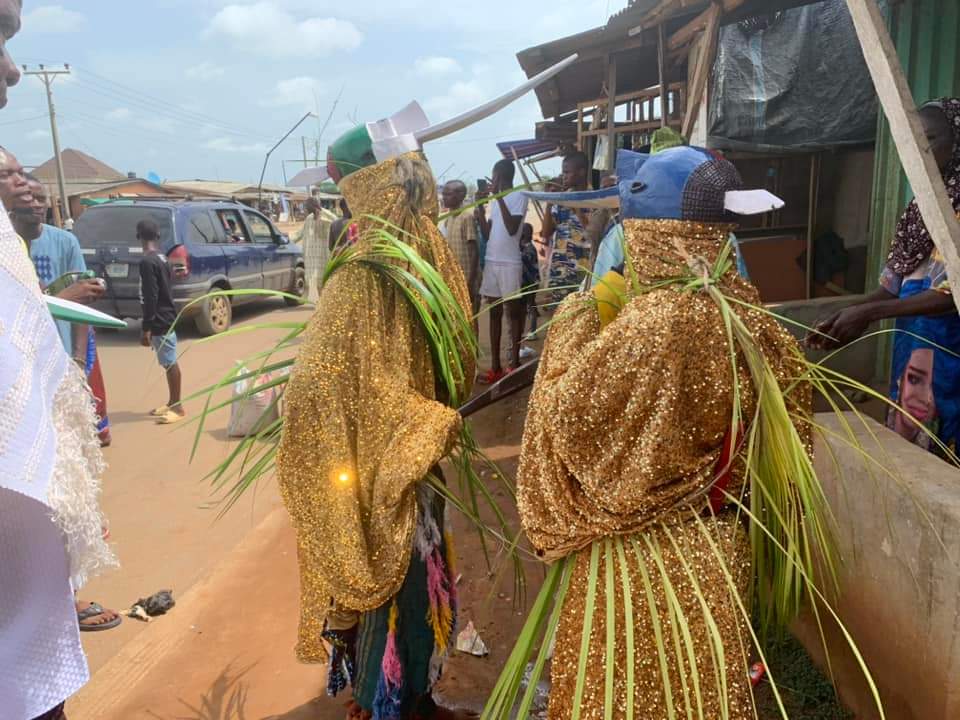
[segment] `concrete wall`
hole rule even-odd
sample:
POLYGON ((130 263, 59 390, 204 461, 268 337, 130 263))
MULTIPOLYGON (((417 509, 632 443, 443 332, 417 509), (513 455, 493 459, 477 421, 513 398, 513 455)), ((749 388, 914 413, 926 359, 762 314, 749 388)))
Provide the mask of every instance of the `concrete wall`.
MULTIPOLYGON (((877 357, 881 351, 879 338, 875 337, 855 343, 832 355, 826 364, 830 368, 843 373, 862 383, 873 386, 884 385, 887 381, 888 369, 878 368, 877 357)), ((805 327, 813 327, 819 319, 827 317, 858 300, 862 296, 847 296, 842 297, 792 301, 768 305, 771 311, 789 319, 792 323, 783 323, 786 328, 800 340, 806 335, 805 327), (793 323, 799 323, 802 327, 793 323)), ((808 358, 815 361, 823 360, 828 353, 807 351, 808 358)))
MULTIPOLYGON (((816 463, 838 523, 838 544, 844 558, 841 595, 835 607, 863 653, 884 699, 886 717, 892 720, 954 720, 960 717, 960 484, 960 472, 869 420, 865 426, 848 416, 858 427, 857 438, 869 456, 892 471, 896 479, 864 460, 863 455, 843 442, 831 441, 830 453, 820 440, 816 463)), ((829 625, 827 633, 835 677, 843 702, 856 712, 858 720, 878 718, 867 687, 836 626, 829 625)), ((823 660, 823 651, 813 619, 806 617, 795 630, 816 659, 823 660)), ((842 427, 834 415, 818 415, 816 420, 837 433, 842 427)))

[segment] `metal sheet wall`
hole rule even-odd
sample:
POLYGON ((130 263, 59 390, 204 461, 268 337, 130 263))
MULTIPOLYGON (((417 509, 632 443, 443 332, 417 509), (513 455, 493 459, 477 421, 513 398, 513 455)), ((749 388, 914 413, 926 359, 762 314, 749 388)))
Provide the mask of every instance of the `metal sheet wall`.
MULTIPOLYGON (((916 102, 920 104, 936 97, 960 95, 960 3, 956 0, 904 0, 893 3, 888 12, 891 32, 916 102)), ((870 252, 868 258, 868 286, 875 287, 898 220, 912 193, 905 177, 883 113, 880 115, 874 181, 870 252)))
MULTIPOLYGON (((894 0, 886 10, 891 34, 916 102, 920 103, 943 96, 960 96, 960 2, 956 0, 894 0)), ((867 261, 867 290, 871 291, 877 285, 898 220, 913 194, 905 176, 885 118, 881 111, 877 137, 870 238, 867 261)), ((888 334, 879 339, 875 373, 880 382, 888 382, 892 345, 891 338, 888 334)))

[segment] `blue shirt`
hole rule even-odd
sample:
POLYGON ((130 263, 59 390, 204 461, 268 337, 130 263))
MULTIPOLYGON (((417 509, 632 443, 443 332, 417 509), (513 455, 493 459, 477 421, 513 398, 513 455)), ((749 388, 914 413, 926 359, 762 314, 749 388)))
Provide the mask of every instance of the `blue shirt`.
MULTIPOLYGON (((623 225, 617 222, 607 233, 604 237, 599 248, 593 271, 593 276, 591 282, 591 287, 595 286, 606 273, 620 266, 625 263, 623 225)), ((735 254, 737 270, 743 279, 749 280, 748 270, 741 254, 739 244, 735 236, 731 233, 729 238, 735 254)))
MULTIPOLYGON (((45 224, 39 237, 30 243, 30 254, 41 286, 45 287, 68 272, 83 272, 87 270, 78 239, 70 232, 45 224)), ((58 331, 67 354, 71 355, 73 351, 72 336, 72 325, 65 321, 57 321, 58 331)))

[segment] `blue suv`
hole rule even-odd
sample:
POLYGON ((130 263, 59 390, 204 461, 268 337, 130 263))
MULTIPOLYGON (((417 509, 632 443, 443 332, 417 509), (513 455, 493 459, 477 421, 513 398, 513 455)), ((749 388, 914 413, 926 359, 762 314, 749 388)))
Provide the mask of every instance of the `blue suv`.
MULTIPOLYGON (((155 221, 160 231, 160 244, 174 270, 173 294, 178 310, 217 289, 230 290, 264 289, 282 291, 302 298, 305 291, 305 273, 302 249, 278 231, 264 215, 237 202, 184 199, 152 200, 115 200, 88 208, 75 223, 74 231, 79 239, 87 266, 107 282, 107 292, 96 305, 97 309, 122 318, 140 319, 139 265, 142 250, 136 238, 136 224, 147 217, 155 221)), ((212 335, 225 331, 232 322, 232 306, 258 299, 255 295, 205 298, 189 308, 186 315, 193 317, 201 334, 212 335)))

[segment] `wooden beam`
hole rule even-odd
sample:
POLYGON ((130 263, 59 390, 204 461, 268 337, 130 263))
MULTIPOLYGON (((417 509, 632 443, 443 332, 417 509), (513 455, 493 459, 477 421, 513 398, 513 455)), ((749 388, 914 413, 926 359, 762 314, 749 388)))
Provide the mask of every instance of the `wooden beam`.
POLYGON ((607 144, 606 171, 611 172, 615 166, 616 150, 616 122, 615 124, 617 73, 617 63, 616 56, 611 54, 608 61, 608 70, 607 89, 609 98, 607 108, 607 134, 606 132, 607 144))
POLYGON ((666 80, 665 59, 665 36, 663 24, 658 26, 658 74, 660 89, 660 104, 662 127, 667 127, 668 109, 668 93, 666 80))
MULTIPOLYGON (((944 260, 948 277, 955 283, 960 279, 960 227, 944 184, 941 173, 931 151, 905 75, 882 14, 875 0, 845 0, 853 20, 862 50, 890 128, 902 165, 913 190, 925 224, 934 243, 944 260)), ((960 311, 960 291, 951 295, 960 311)))
POLYGON ((707 86, 716 51, 721 9, 720 4, 713 4, 709 10, 709 16, 707 26, 701 40, 693 82, 689 83, 688 102, 682 126, 682 135, 689 140, 707 86))
MULTIPOLYGON (((711 6, 672 35, 669 41, 669 49, 675 50, 691 42, 698 34, 706 29, 713 12, 718 3, 714 2, 711 6)), ((734 11, 744 4, 747 0, 722 0, 719 5, 724 13, 734 11)))
POLYGON ((810 166, 808 204, 808 215, 806 233, 806 252, 805 275, 806 299, 813 298, 814 280, 815 237, 818 208, 820 169, 820 156, 817 152, 810 155, 810 166))
POLYGON ((662 0, 659 4, 645 14, 640 24, 630 30, 628 34, 632 36, 663 23, 687 10, 691 11, 695 8, 706 4, 705 0, 662 0))
MULTIPOLYGON (((514 162, 520 171, 522 177, 525 184, 532 190, 533 188, 524 166, 517 154, 515 146, 510 148, 513 156, 514 162)), ((544 211, 539 201, 535 200, 533 201, 536 213, 542 225, 544 218, 544 211)))

